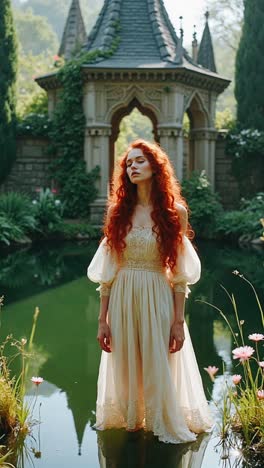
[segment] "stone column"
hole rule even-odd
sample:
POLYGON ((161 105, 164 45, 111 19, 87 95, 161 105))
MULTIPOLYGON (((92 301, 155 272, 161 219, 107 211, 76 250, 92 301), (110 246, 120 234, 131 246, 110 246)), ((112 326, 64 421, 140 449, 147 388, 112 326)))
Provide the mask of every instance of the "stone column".
POLYGON ((56 89, 52 89, 47 91, 48 97, 48 112, 49 118, 52 118, 53 116, 54 111, 56 106, 57 96, 57 91, 56 89))
POLYGON ((85 158, 87 171, 89 172, 96 166, 100 166, 100 177, 96 184, 99 192, 96 200, 91 205, 91 214, 90 221, 94 224, 100 225, 102 222, 102 217, 104 212, 108 194, 109 178, 109 140, 111 133, 111 125, 102 123, 102 124, 96 123, 98 124, 89 124, 86 126, 85 139, 85 158))
POLYGON ((161 146, 165 151, 168 155, 173 165, 177 178, 182 182, 183 172, 183 146, 182 125, 163 124, 159 124, 157 128, 158 128, 158 134, 161 146))
POLYGON ((199 128, 193 129, 190 133, 190 138, 193 142, 194 162, 193 170, 200 172, 204 169, 207 177, 211 184, 213 191, 215 186, 215 141, 217 137, 217 131, 213 128, 199 128))

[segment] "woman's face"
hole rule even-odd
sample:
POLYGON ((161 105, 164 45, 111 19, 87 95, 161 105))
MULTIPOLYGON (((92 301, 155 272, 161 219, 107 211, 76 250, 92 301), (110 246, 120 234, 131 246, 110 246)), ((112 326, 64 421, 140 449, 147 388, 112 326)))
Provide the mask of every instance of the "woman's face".
POLYGON ((147 157, 145 156, 140 148, 133 148, 128 154, 126 162, 127 172, 129 178, 132 183, 137 184, 148 180, 152 178, 153 172, 149 161, 147 157))

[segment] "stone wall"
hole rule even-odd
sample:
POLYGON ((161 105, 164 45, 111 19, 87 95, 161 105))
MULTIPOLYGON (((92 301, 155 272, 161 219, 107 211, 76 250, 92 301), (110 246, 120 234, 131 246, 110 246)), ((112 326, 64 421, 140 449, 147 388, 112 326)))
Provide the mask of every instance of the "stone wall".
MULTIPOLYGON (((33 195, 37 187, 50 187, 51 183, 48 170, 48 166, 52 158, 47 155, 48 139, 44 138, 28 137, 19 137, 17 141, 17 158, 10 174, 6 182, 0 187, 0 191, 9 191, 13 190, 33 195)), ((237 182, 231 174, 231 158, 225 154, 225 134, 219 133, 216 143, 215 171, 215 189, 220 195, 222 203, 225 209, 231 209, 237 207, 239 199, 239 192, 237 182)), ((189 169, 188 159, 190 156, 188 139, 184 137, 184 159, 183 176, 187 176, 189 169)))
POLYGON ((225 150, 225 133, 219 132, 216 142, 215 165, 215 191, 219 193, 221 201, 225 209, 233 209, 238 207, 240 197, 238 185, 236 179, 232 176, 231 165, 232 161, 230 156, 226 155, 225 150))
POLYGON ((51 159, 51 157, 47 155, 48 139, 44 138, 30 137, 18 137, 17 142, 17 155, 16 160, 6 181, 0 188, 1 192, 8 191, 17 191, 33 195, 37 188, 50 186, 50 179, 48 169, 51 159))

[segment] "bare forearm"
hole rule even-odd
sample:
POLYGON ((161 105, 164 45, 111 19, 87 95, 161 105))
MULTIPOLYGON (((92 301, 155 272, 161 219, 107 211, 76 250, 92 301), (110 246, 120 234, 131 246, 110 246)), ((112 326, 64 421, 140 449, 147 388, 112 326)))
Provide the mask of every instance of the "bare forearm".
POLYGON ((184 321, 185 301, 185 293, 183 292, 174 292, 174 322, 176 323, 180 323, 184 321))
POLYGON ((100 307, 99 316, 98 318, 99 322, 106 322, 107 316, 108 307, 109 301, 109 296, 101 296, 100 301, 100 307))

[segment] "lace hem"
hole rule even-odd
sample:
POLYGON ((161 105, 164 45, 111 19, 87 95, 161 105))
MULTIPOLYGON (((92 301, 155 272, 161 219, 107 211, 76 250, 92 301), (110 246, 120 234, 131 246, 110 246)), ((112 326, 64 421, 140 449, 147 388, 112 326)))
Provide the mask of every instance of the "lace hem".
POLYGON ((129 401, 127 404, 107 402, 103 405, 96 404, 96 429, 103 430, 113 428, 125 428, 129 430, 132 430, 140 427, 144 428, 144 406, 143 402, 137 401, 129 401))
MULTIPOLYGON (((162 442, 166 443, 179 444, 185 442, 191 442, 196 440, 196 434, 210 432, 213 424, 209 416, 203 418, 201 409, 181 408, 186 424, 186 428, 179 428, 179 432, 185 433, 180 437, 177 436, 177 429, 173 435, 166 428, 166 420, 165 422, 162 409, 145 408, 143 402, 135 401, 131 401, 122 407, 119 403, 107 402, 103 405, 96 404, 96 430, 117 429, 125 428, 126 430, 143 429, 152 432, 162 442)), ((208 407, 203 408, 205 415, 208 414, 208 407)))
POLYGON ((210 416, 210 411, 208 405, 204 405, 198 409, 189 410, 191 409, 184 407, 182 407, 182 409, 186 423, 190 430, 195 433, 198 434, 206 432, 211 432, 214 423, 213 422, 212 418, 210 416))

